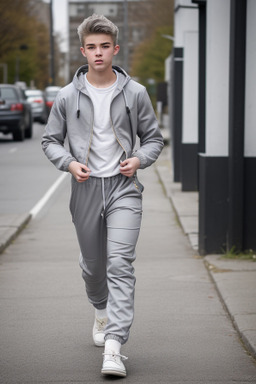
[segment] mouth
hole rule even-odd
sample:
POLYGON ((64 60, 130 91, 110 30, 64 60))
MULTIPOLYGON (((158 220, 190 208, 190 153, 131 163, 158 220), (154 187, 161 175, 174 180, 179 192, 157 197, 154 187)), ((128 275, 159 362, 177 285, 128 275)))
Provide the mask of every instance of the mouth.
POLYGON ((95 63, 98 64, 102 64, 103 62, 103 60, 96 60, 95 63))

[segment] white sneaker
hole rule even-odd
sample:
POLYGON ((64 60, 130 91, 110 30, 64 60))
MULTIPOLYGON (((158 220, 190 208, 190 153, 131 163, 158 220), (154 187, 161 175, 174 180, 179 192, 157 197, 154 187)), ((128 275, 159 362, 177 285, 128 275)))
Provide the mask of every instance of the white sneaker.
POLYGON ((105 335, 104 330, 106 326, 107 322, 108 319, 106 318, 100 319, 95 316, 95 319, 93 327, 93 340, 95 345, 99 347, 103 347, 105 344, 105 335))
POLYGON ((122 361, 123 360, 127 360, 128 358, 117 353, 113 351, 108 351, 104 353, 103 352, 104 358, 101 373, 104 375, 111 375, 123 377, 126 377, 126 369, 122 361))

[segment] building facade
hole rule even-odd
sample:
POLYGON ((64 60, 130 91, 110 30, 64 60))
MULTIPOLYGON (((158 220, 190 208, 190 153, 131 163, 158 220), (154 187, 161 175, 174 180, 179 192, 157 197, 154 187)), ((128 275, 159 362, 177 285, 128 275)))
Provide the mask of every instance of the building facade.
POLYGON ((238 251, 256 250, 256 177, 256 132, 255 128, 256 114, 255 90, 256 86, 256 70, 254 65, 256 54, 255 32, 256 2, 252 0, 175 0, 175 44, 172 54, 172 61, 170 79, 171 87, 172 132, 174 172, 174 181, 181 182, 182 189, 188 191, 199 190, 199 251, 201 255, 216 253, 234 249, 238 251), (192 101, 193 94, 196 100, 192 101))

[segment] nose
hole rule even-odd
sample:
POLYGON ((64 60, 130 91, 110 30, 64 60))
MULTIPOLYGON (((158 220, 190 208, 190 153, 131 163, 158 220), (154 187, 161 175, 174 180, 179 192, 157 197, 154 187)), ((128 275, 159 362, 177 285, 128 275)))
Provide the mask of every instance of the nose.
POLYGON ((102 47, 97 47, 96 50, 96 54, 97 56, 101 56, 102 55, 101 48, 102 47))

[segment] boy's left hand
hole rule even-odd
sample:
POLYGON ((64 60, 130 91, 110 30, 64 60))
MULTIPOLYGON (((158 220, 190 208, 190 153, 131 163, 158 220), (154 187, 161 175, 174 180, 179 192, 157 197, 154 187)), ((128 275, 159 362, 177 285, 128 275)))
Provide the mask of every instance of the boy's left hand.
POLYGON ((133 158, 129 158, 120 163, 120 173, 128 177, 132 177, 140 166, 140 162, 139 158, 135 157, 131 157, 133 158))

